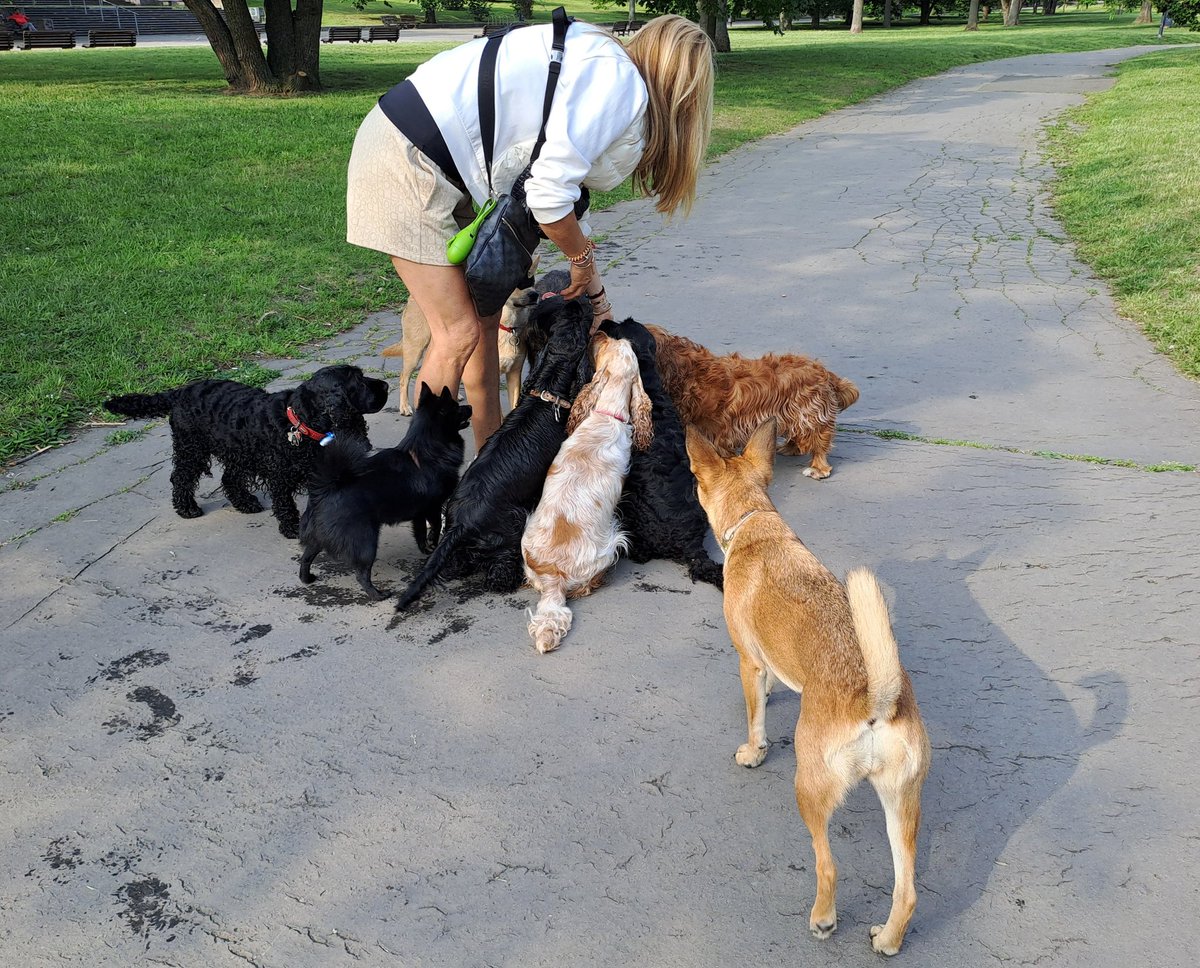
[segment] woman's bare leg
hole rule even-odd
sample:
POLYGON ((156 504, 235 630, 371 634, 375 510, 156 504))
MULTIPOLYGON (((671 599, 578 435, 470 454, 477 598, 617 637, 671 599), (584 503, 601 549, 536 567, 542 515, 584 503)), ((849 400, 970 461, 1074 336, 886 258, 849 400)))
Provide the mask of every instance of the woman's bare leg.
POLYGON ((415 396, 422 381, 436 393, 447 386, 456 396, 466 374, 467 401, 472 407, 472 428, 477 450, 498 427, 500 420, 498 359, 495 336, 499 315, 481 321, 477 315, 461 267, 424 265, 393 256, 392 261, 398 274, 428 319, 431 337, 414 389, 415 396))

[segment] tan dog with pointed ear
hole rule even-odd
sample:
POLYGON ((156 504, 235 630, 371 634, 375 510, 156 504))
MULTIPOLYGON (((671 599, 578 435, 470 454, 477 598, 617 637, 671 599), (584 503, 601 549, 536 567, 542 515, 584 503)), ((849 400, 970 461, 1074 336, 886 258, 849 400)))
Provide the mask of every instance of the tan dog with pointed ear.
MULTIPOLYGON (((515 408, 520 396, 522 373, 527 354, 524 331, 539 294, 532 288, 520 288, 515 290, 502 308, 497 337, 499 372, 505 379, 510 411, 515 408)), ((382 357, 400 357, 400 380, 399 411, 403 416, 413 413, 408 385, 413 371, 417 368, 430 341, 431 335, 427 318, 416 302, 410 298, 401 317, 402 340, 381 350, 382 357)), ((530 271, 531 277, 535 274, 540 256, 535 254, 530 271)))
POLYGON ((808 927, 817 938, 827 938, 836 928, 836 868, 827 836, 828 820, 852 787, 865 778, 871 782, 883 805, 894 864, 892 907, 887 923, 871 927, 873 950, 888 955, 898 953, 916 904, 914 875, 921 789, 929 767, 930 747, 908 675, 901 665, 885 602, 873 574, 864 568, 851 571, 844 588, 784 523, 766 492, 772 478, 777 428, 773 419, 754 432, 742 456, 727 458, 693 428, 687 430, 687 447, 701 502, 724 554, 724 612, 730 636, 738 653, 749 728, 748 741, 737 749, 736 761, 747 768, 759 765, 768 753, 763 716, 768 692, 776 679, 804 696, 795 735, 797 804, 813 840, 818 884, 808 927))

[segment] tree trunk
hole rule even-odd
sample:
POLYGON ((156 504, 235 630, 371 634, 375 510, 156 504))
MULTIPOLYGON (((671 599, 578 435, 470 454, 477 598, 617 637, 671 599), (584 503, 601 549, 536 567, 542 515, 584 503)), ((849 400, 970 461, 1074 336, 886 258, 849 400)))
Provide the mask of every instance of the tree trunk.
POLYGON ((970 0, 967 25, 963 28, 967 31, 977 31, 979 23, 979 12, 980 0, 970 0))
POLYGON ((1004 26, 1014 26, 1019 25, 1019 16, 1022 4, 1021 0, 1009 0, 1005 8, 1004 26))
POLYGON ((1152 0, 1144 0, 1141 4, 1139 13, 1134 22, 1135 25, 1144 25, 1153 22, 1153 17, 1152 0))
POLYGON ((920 0, 920 15, 919 24, 927 26, 931 24, 931 13, 933 4, 933 0, 920 0))
POLYGON ((883 26, 889 29, 892 25, 892 0, 884 0, 883 21, 883 26))
POLYGON ((265 0, 269 57, 265 54, 245 0, 225 0, 223 18, 210 0, 185 0, 186 6, 198 20, 220 64, 231 90, 237 93, 269 94, 320 90, 319 52, 322 0, 297 0, 297 9, 293 15, 289 0, 265 0))
POLYGON ((819 0, 812 5, 811 22, 813 29, 819 29, 822 13, 819 0))
POLYGON ((713 43, 717 52, 725 53, 731 50, 728 29, 728 13, 727 0, 702 0, 698 7, 699 24, 713 43))
POLYGON ((863 31, 863 0, 854 0, 851 16, 851 23, 849 32, 852 34, 861 34, 863 31))

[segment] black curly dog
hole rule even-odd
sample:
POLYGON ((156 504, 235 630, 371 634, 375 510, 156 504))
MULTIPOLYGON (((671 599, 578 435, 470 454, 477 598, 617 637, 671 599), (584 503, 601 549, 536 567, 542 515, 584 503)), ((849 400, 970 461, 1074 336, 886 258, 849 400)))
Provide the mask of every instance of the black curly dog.
POLYGON ((281 534, 295 539, 299 532, 299 517, 294 498, 305 487, 320 449, 319 439, 328 433, 358 439, 370 447, 363 414, 381 411, 387 399, 388 383, 365 376, 359 367, 339 365, 322 368, 296 388, 272 393, 229 380, 200 380, 163 393, 117 396, 103 404, 112 413, 135 418, 169 416, 173 442, 172 503, 179 516, 193 519, 203 513, 194 496, 201 476, 210 474, 213 457, 223 465, 221 485, 233 508, 243 513, 258 513, 264 509, 250 489, 261 484, 269 494, 281 534), (288 417, 289 407, 298 420, 307 433, 294 428, 288 417))
POLYGON ((657 371, 655 337, 640 323, 628 317, 624 322, 607 321, 600 326, 608 336, 628 340, 636 354, 643 387, 652 404, 653 439, 648 450, 634 452, 617 511, 628 540, 627 557, 638 563, 656 559, 667 559, 686 564, 690 580, 708 582, 719 589, 723 587, 723 566, 710 559, 703 545, 710 524, 696 494, 696 482, 689 464, 684 427, 657 371))
POLYGON ((354 568, 358 582, 371 599, 378 601, 388 597, 371 582, 381 526, 412 521, 414 539, 422 551, 429 552, 440 536, 442 505, 455 489, 465 450, 461 432, 469 423, 473 408, 459 404, 448 388, 435 395, 424 382, 409 430, 400 444, 368 456, 368 448, 358 441, 336 441, 326 448, 309 482, 308 502, 300 522, 300 540, 304 549, 300 562, 299 579, 307 585, 315 580, 309 566, 322 551, 354 568))
POLYGON ((397 611, 407 608, 433 581, 484 572, 489 590, 507 593, 518 588, 524 579, 520 543, 526 520, 540 499, 546 475, 565 437, 570 405, 593 373, 588 347, 592 318, 591 309, 580 300, 565 301, 559 295, 548 295, 535 306, 532 322, 550 334, 523 386, 522 398, 468 466, 446 508, 446 531, 420 573, 398 599, 397 611))

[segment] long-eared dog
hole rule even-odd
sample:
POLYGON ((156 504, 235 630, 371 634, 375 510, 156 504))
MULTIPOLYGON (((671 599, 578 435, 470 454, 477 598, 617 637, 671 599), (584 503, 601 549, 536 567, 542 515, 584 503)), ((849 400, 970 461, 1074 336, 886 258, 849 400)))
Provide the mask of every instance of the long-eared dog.
POLYGON ((549 470, 539 503, 527 522, 521 542, 525 579, 541 595, 536 609, 527 628, 539 653, 555 650, 571 626, 573 612, 565 606, 566 599, 591 594, 617 559, 626 542, 615 514, 633 447, 644 451, 652 438, 651 403, 642 388, 636 354, 629 343, 598 332, 592 342, 596 373, 572 405, 567 436, 549 470))
POLYGON ((527 518, 540 499, 547 472, 565 437, 569 412, 576 395, 592 375, 588 350, 591 310, 577 299, 567 302, 557 295, 544 297, 534 309, 534 319, 540 327, 551 317, 550 337, 526 381, 522 398, 466 469, 451 499, 447 502, 443 538, 398 601, 397 610, 406 608, 434 581, 483 571, 489 589, 499 592, 515 591, 523 581, 520 542, 527 518))
POLYGON ((457 484, 464 453, 462 431, 469 423, 472 407, 459 404, 447 387, 436 395, 422 382, 418 405, 407 434, 397 446, 368 455, 367 448, 357 442, 336 442, 327 448, 310 481, 308 503, 300 522, 300 539, 303 549, 299 572, 301 582, 308 584, 316 580, 309 567, 322 551, 354 568, 357 580, 368 596, 377 601, 387 597, 372 582, 372 569, 376 559, 381 526, 412 521, 414 539, 422 551, 429 552, 438 539, 443 505, 457 484))
MULTIPOLYGON (((532 287, 521 287, 514 290, 502 309, 497 334, 497 344, 500 374, 504 376, 510 410, 516 406, 520 396, 522 374, 527 355, 524 336, 527 323, 539 293, 532 287)), ((415 301, 410 299, 401 317, 402 341, 383 348, 381 356, 400 358, 400 383, 399 412, 408 416, 413 412, 410 403, 409 378, 419 364, 431 338, 427 317, 415 301)), ((535 274, 539 257, 535 255, 530 272, 531 277, 535 274)))
POLYGON ((838 414, 856 402, 860 392, 852 382, 837 376, 818 361, 795 354, 769 354, 753 360, 736 353, 718 357, 699 344, 655 326, 648 326, 657 341, 657 362, 664 383, 685 425, 694 427, 726 453, 738 452, 757 428, 767 419, 775 419, 784 442, 779 453, 791 455, 812 454, 811 462, 804 475, 817 480, 828 477, 832 469, 826 457, 832 448, 838 414))
POLYGON ((873 574, 865 568, 849 572, 845 588, 815 557, 781 518, 767 494, 775 457, 776 427, 772 420, 755 432, 742 455, 728 458, 690 427, 687 445, 701 500, 725 554, 724 614, 739 660, 750 734, 735 754, 738 764, 758 767, 767 754, 764 714, 767 696, 775 680, 804 695, 795 733, 795 792, 799 811, 810 832, 816 858, 817 892, 808 927, 817 938, 827 938, 836 928, 836 865, 828 842, 828 820, 852 787, 866 777, 882 801, 894 867, 892 903, 888 921, 869 930, 874 951, 892 956, 899 950, 916 904, 914 876, 922 787, 930 763, 930 746, 909 677, 901 665, 887 607, 873 574))
POLYGON ((695 479, 688 464, 683 424, 662 382, 657 368, 655 339, 647 328, 631 318, 621 322, 607 321, 600 328, 609 335, 628 341, 637 355, 642 386, 652 405, 653 439, 645 451, 634 451, 617 512, 628 540, 627 556, 639 564, 659 557, 685 564, 691 581, 703 581, 722 588, 722 567, 708 556, 703 544, 709 528, 707 518, 697 499, 695 479))
POLYGON ((295 388, 271 393, 229 380, 200 380, 163 393, 118 395, 103 404, 112 413, 137 418, 169 416, 173 444, 172 503, 179 516, 192 519, 203 513, 194 496, 201 477, 210 473, 213 458, 223 465, 221 485, 232 506, 241 513, 260 513, 264 508, 250 490, 261 484, 269 494, 280 532, 290 539, 298 536, 299 516, 294 497, 304 488, 320 451, 320 442, 329 438, 355 438, 370 446, 363 414, 381 411, 386 401, 389 387, 385 381, 368 377, 356 366, 338 365, 323 368, 295 388))

